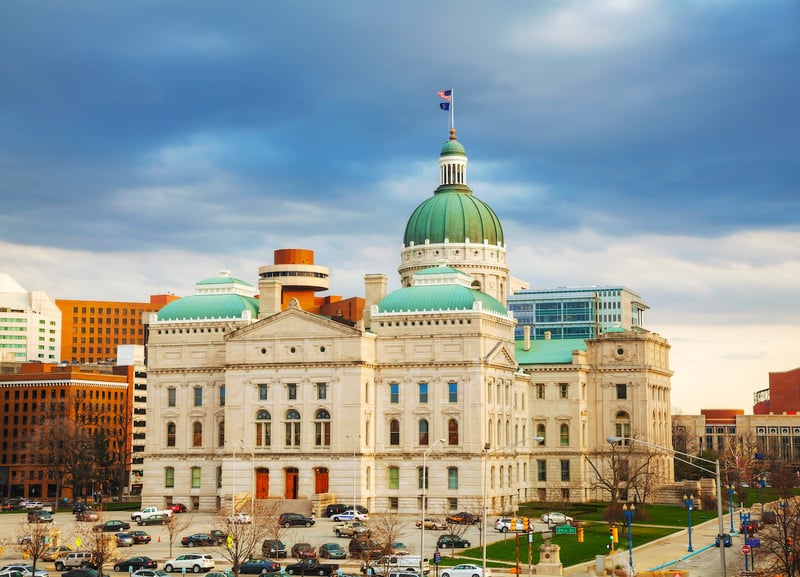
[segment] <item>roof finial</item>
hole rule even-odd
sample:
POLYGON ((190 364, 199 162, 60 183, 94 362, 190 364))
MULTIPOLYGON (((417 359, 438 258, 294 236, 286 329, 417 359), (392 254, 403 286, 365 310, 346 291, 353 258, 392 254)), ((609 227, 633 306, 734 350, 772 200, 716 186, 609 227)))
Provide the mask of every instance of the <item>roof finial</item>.
POLYGON ((456 140, 456 132, 455 128, 451 128, 450 131, 450 135, 449 140, 454 141, 456 140))

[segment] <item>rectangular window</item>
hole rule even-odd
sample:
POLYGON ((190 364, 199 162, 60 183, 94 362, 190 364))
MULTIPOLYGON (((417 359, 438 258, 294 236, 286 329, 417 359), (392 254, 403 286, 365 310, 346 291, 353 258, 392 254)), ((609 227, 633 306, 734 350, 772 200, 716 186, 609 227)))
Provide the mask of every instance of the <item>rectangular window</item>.
POLYGON ((395 510, 399 509, 399 498, 397 497, 390 497, 389 500, 389 509, 391 510, 395 510))
POLYGON ((546 460, 537 460, 537 480, 541 482, 547 482, 546 465, 546 460))
POLYGON ((623 400, 627 399, 627 385, 625 384, 617 384, 616 387, 616 398, 619 400, 623 400))
POLYGON ((320 400, 326 400, 327 398, 327 384, 325 383, 317 383, 317 399, 320 400))
POLYGON ((569 395, 569 385, 566 383, 560 383, 559 386, 559 397, 562 399, 567 399, 569 395))
POLYGON ((331 435, 330 421, 319 421, 314 423, 315 425, 315 445, 319 447, 323 446, 328 447, 330 446, 330 433, 331 435))
POLYGON ((390 403, 395 404, 399 403, 399 383, 390 383, 390 403))
POLYGON ((289 383, 291 384, 287 384, 287 398, 290 400, 296 400, 297 398, 297 385, 293 383, 289 383))
POLYGON ((448 509, 452 511, 457 511, 459 508, 458 503, 458 499, 456 498, 448 498, 448 509))
POLYGON ((165 470, 165 488, 174 488, 174 468, 168 466, 165 470))
POLYGON ((545 397, 545 387, 544 383, 537 383, 536 386, 536 397, 539 399, 544 399, 545 397))
POLYGON ((419 403, 428 403, 428 383, 419 383, 419 403))
POLYGON ((202 387, 194 387, 194 407, 198 407, 202 406, 202 387))
POLYGON ((560 460, 561 476, 561 481, 566 482, 570 481, 570 460, 560 460))
POLYGON ((201 467, 192 467, 191 472, 191 488, 201 488, 201 467))
POLYGON ((266 384, 259 384, 258 387, 258 397, 259 401, 267 401, 268 399, 268 385, 266 384))
POLYGON ((167 389, 168 399, 168 407, 175 407, 176 405, 176 389, 175 387, 171 387, 167 389))
POLYGON ((448 489, 458 489, 458 467, 449 467, 447 471, 448 477, 448 489))
POLYGON ((400 482, 399 479, 399 467, 389 467, 388 474, 389 472, 389 489, 399 489, 400 482))
POLYGON ((430 479, 429 474, 428 467, 422 468, 424 467, 417 467, 418 477, 418 489, 423 489, 423 478, 424 480, 424 489, 428 490, 429 481, 430 479))
POLYGON ((448 385, 448 400, 450 403, 454 403, 458 402, 458 384, 454 382, 450 382, 448 385))
POLYGON ((225 394, 226 390, 225 389, 225 385, 222 385, 219 390, 219 400, 220 406, 225 406, 225 394))

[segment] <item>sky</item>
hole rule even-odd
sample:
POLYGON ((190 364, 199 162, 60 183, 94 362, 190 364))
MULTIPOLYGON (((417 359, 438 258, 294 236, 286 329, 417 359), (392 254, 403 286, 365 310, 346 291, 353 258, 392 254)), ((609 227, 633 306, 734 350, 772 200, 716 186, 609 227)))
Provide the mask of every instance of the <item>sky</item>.
POLYGON ((649 306, 643 324, 671 342, 673 410, 692 415, 707 407, 752 410, 753 393, 768 387, 768 374, 800 367, 800 15, 797 0, 686 0, 436 1, 160 1, 115 2, 8 0, 0 3, 0 268, 28 290, 45 291, 51 298, 144 301, 152 294, 192 295, 195 283, 225 270, 256 285, 258 266, 273 263, 273 250, 292 247, 315 250, 316 263, 330 267, 332 295, 363 296, 363 275, 380 271, 390 276, 390 290, 399 288, 397 271, 406 219, 438 186, 438 154, 448 135, 450 115, 439 108, 438 90, 454 89, 454 128, 469 157, 468 185, 497 212, 504 228, 511 274, 537 288, 582 285, 624 285, 638 292, 649 306))

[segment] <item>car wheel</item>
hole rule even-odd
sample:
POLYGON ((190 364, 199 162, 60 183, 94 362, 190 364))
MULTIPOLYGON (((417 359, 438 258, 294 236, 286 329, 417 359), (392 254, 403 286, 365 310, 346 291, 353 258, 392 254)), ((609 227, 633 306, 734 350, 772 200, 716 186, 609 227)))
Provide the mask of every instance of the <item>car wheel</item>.
POLYGON ((502 527, 501 532, 503 533, 507 533, 509 531, 508 527, 504 527, 506 526, 502 527))
POLYGON ((312 526, 312 523, 309 521, 305 523, 305 527, 309 528, 310 527, 312 526))
POLYGON ((290 528, 291 526, 292 525, 288 522, 285 522, 283 526, 285 527, 283 528, 290 528))
POLYGON ((171 564, 167 564, 165 567, 165 571, 167 572, 171 572, 173 571, 173 567, 171 564))
POLYGON ((200 573, 201 571, 201 567, 198 565, 194 565, 193 568, 192 567, 194 573, 200 573))
POLYGON ((59 562, 58 561, 55 565, 56 570, 58 571, 62 571, 64 570, 64 566, 63 563, 59 562))
POLYGON ((318 572, 318 575, 323 576, 326 574, 324 570, 320 569, 318 572))
POLYGON ((336 537, 341 537, 341 532, 338 530, 335 531, 336 537))
POLYGON ((446 573, 442 573, 442 577, 450 577, 450 574, 445 572, 446 573))
POLYGON ((121 572, 122 570, 120 565, 115 565, 114 567, 114 571, 117 572, 121 572))
POLYGON ((287 568, 286 573, 290 575, 294 574, 294 570, 292 569, 288 569, 287 568))

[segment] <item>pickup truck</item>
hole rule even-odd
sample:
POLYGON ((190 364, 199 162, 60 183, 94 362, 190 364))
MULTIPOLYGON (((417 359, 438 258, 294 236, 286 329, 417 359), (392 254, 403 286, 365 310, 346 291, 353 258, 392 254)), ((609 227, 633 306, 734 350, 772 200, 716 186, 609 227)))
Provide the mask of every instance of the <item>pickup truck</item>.
POLYGON ((348 537, 352 538, 357 536, 370 537, 370 531, 366 525, 360 522, 354 521, 356 522, 348 522, 335 526, 333 530, 334 534, 338 537, 348 537))
POLYGON ((131 519, 137 523, 152 516, 157 515, 162 515, 167 517, 171 517, 173 515, 173 511, 170 509, 160 509, 156 507, 147 507, 139 511, 131 513, 131 519))
POLYGON ((339 568, 339 564, 331 564, 321 563, 316 559, 301 559, 296 563, 285 566, 285 572, 290 575, 308 575, 329 576, 336 573, 339 568))

